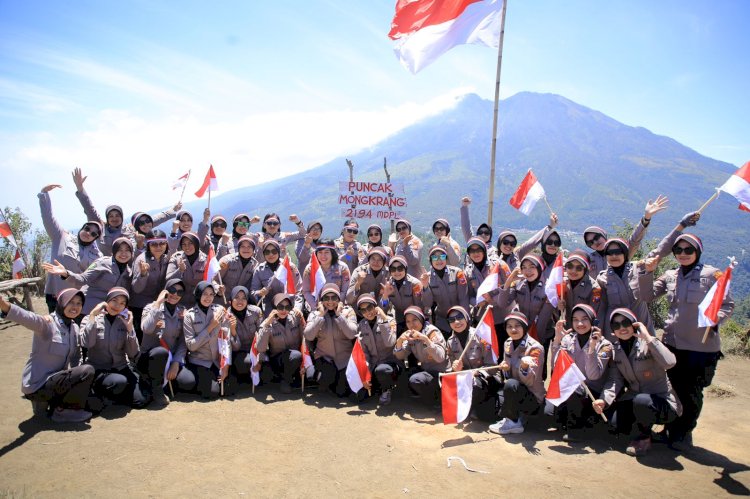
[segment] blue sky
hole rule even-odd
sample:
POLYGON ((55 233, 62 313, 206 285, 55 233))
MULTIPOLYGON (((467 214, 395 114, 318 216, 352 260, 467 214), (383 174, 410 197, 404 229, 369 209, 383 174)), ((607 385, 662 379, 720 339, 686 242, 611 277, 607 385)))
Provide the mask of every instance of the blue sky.
MULTIPOLYGON (((464 46, 454 49, 414 76, 400 66, 387 35, 396 0, 339 0, 295 2, 0 1, 0 167, 6 176, 0 204, 20 207, 36 222, 38 215, 35 193, 48 182, 66 186, 52 198, 64 224, 76 227, 83 217, 74 200, 70 171, 78 165, 90 176, 87 184, 97 206, 119 201, 128 213, 176 202, 168 185, 188 169, 194 170, 188 191, 194 191, 210 162, 215 165, 221 190, 258 183, 306 169, 373 144, 401 128, 450 106, 456 96, 470 91, 493 98, 496 52, 482 47, 464 46)), ((750 159, 749 44, 743 25, 750 17, 750 3, 741 0, 713 2, 679 1, 509 0, 501 93, 504 98, 520 91, 555 92, 621 121, 672 137, 702 154, 738 165, 750 159)))

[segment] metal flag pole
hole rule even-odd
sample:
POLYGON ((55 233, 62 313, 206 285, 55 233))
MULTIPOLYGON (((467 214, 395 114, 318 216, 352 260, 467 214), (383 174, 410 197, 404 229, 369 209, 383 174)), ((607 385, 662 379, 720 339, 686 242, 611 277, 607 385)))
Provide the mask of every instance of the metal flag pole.
POLYGON ((488 224, 492 226, 492 221, 494 202, 495 169, 496 159, 498 120, 498 114, 499 94, 501 74, 503 45, 504 41, 504 30, 506 14, 506 9, 508 0, 503 0, 501 27, 499 42, 494 101, 493 129, 492 133, 491 156, 491 163, 489 185, 488 214, 488 224))

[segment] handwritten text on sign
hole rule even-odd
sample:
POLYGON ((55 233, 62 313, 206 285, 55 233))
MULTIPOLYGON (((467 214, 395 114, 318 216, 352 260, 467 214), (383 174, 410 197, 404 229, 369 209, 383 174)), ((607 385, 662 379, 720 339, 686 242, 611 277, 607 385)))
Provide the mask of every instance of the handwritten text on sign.
POLYGON ((404 212, 399 210, 407 207, 404 184, 399 183, 357 182, 339 181, 339 205, 349 205, 349 208, 342 210, 342 216, 353 218, 373 218, 389 220, 404 217, 404 212))

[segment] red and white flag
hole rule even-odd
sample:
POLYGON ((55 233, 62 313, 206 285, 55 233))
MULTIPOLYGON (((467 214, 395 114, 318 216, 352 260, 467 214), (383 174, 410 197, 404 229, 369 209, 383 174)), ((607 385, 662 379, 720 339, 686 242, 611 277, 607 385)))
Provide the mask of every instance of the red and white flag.
POLYGON ((709 290, 702 302, 699 304, 698 323, 698 327, 714 327, 719 321, 718 314, 724 301, 729 293, 732 269, 734 265, 730 264, 709 290))
POLYGON ((201 187, 195 194, 197 197, 202 198, 204 194, 208 191, 214 192, 218 190, 217 178, 212 165, 210 167, 207 173, 203 183, 201 187))
POLYGON ((8 240, 14 247, 18 246, 12 232, 11 228, 9 224, 0 212, 0 235, 8 240))
POLYGON ((312 378, 314 374, 314 367, 313 360, 310 354, 306 341, 303 337, 301 344, 300 351, 302 355, 302 366, 305 371, 306 378, 312 378))
POLYGON ((351 390, 356 394, 364 387, 364 382, 371 382, 371 375, 366 358, 359 339, 357 339, 354 344, 353 350, 346 369, 346 377, 351 390))
POLYGON ((489 345, 492 352, 493 362, 497 363, 500 355, 500 351, 497 337, 494 325, 494 319, 491 306, 484 315, 482 321, 477 326, 475 332, 476 337, 484 344, 489 345))
POLYGON ((252 342, 250 351, 251 367, 251 377, 253 386, 257 386, 260 382, 260 374, 254 369, 259 362, 259 353, 256 346, 257 336, 254 336, 252 342))
POLYGON ((284 289, 284 293, 292 295, 296 293, 294 274, 291 265, 290 260, 288 255, 285 255, 284 259, 274 274, 275 278, 283 284, 284 289))
POLYGON ((729 178, 719 189, 725 192, 732 194, 740 203, 740 209, 744 211, 750 211, 750 161, 748 161, 729 178))
POLYGON ((537 202, 545 197, 545 193, 544 189, 530 168, 523 180, 509 202, 511 206, 528 216, 537 202))
POLYGON ((166 386, 169 382, 167 375, 172 363, 173 357, 172 353, 168 345, 162 336, 160 336, 159 339, 160 346, 167 350, 168 356, 163 375, 163 382, 162 387, 166 386))
POLYGON ((203 280, 209 282, 211 282, 213 278, 220 270, 220 265, 216 257, 216 254, 213 247, 213 244, 209 244, 209 249, 208 251, 206 263, 204 267, 203 280))
POLYGON ((18 248, 16 248, 14 260, 12 266, 13 279, 22 279, 23 277, 22 272, 26 267, 25 263, 18 248))
POLYGON ((186 184, 189 178, 191 171, 189 170, 188 172, 180 177, 175 181, 173 182, 172 186, 172 190, 177 190, 183 188, 186 184))
POLYGON ((320 265, 315 253, 314 251, 311 258, 309 278, 310 291, 317 303, 317 299, 319 294, 326 282, 325 275, 320 265))
POLYGON ((226 366, 230 366, 232 362, 231 353, 231 346, 228 331, 223 328, 220 328, 218 336, 218 350, 220 358, 220 368, 222 369, 226 366))
POLYGON ((556 406, 558 406, 569 398, 586 380, 585 376, 580 370, 566 349, 559 349, 554 365, 550 382, 546 397, 549 402, 556 406))
POLYGON ((483 295, 499 288, 504 281, 511 274, 508 265, 503 261, 495 263, 490 272, 484 279, 477 289, 476 306, 485 301, 484 296, 483 295), (501 275, 503 278, 501 283, 500 279, 501 275))
POLYGON ((553 307, 557 307, 559 300, 563 299, 564 288, 563 251, 560 250, 554 262, 553 267, 545 283, 545 293, 550 303, 553 307))
POLYGON ((441 388, 442 410, 444 424, 458 424, 465 420, 470 412, 472 403, 473 381, 473 372, 462 373, 444 376, 441 377, 441 388))
POLYGON ((498 49, 502 20, 503 0, 397 0, 396 10, 388 36, 396 41, 394 50, 403 66, 413 73, 417 73, 447 51, 458 45, 475 44, 498 49))

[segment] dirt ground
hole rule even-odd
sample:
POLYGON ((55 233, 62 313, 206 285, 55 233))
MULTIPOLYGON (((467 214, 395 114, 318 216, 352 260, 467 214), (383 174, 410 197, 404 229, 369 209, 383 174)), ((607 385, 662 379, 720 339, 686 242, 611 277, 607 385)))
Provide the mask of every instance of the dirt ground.
POLYGON ((88 424, 62 425, 31 420, 31 404, 20 396, 20 375, 31 345, 30 332, 18 326, 0 326, 4 347, 0 352, 0 444, 0 497, 162 497, 166 496, 283 497, 361 496, 370 497, 416 496, 421 497, 497 496, 534 497, 556 496, 603 497, 703 497, 750 494, 750 360, 729 358, 722 361, 694 437, 695 449, 684 456, 658 444, 646 458, 633 459, 622 452, 626 443, 598 430, 586 444, 566 444, 542 422, 530 425, 524 434, 505 438, 487 432, 486 424, 477 421, 457 426, 444 426, 438 413, 420 406, 399 392, 391 406, 379 410, 374 400, 358 406, 318 395, 317 390, 282 396, 275 386, 259 388, 254 397, 245 386, 236 398, 207 402, 182 394, 164 410, 132 410, 111 406, 88 424), (469 473, 456 460, 447 468, 447 457, 462 457, 469 466, 489 473, 469 473))

